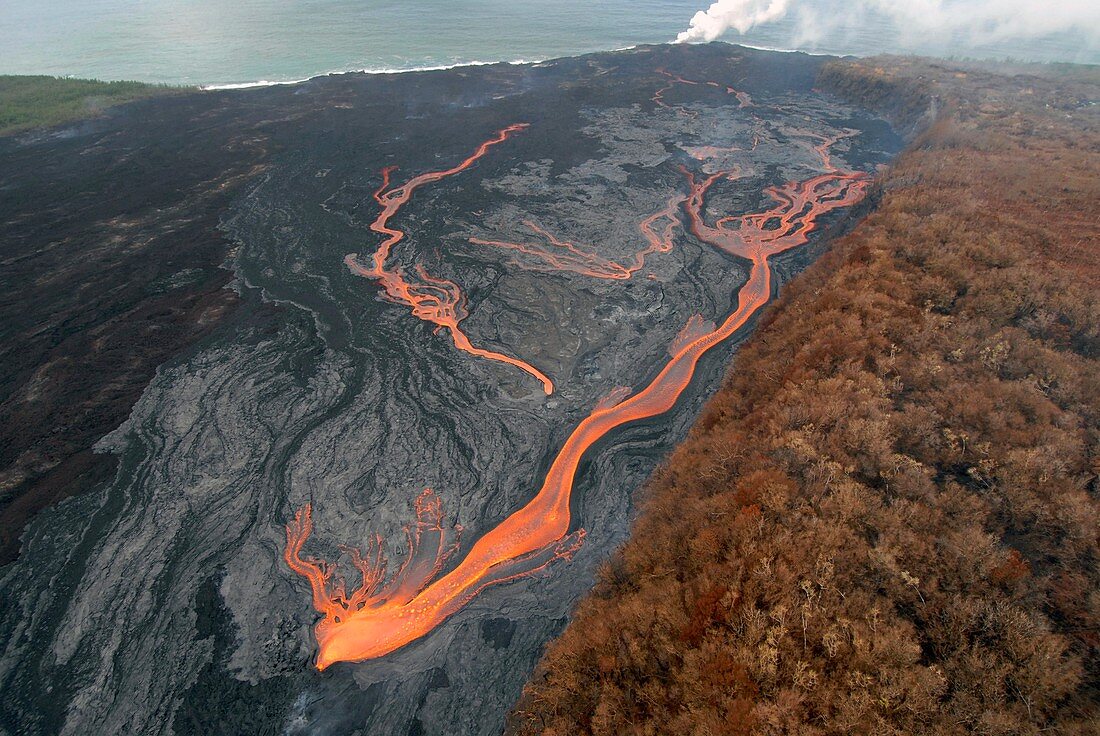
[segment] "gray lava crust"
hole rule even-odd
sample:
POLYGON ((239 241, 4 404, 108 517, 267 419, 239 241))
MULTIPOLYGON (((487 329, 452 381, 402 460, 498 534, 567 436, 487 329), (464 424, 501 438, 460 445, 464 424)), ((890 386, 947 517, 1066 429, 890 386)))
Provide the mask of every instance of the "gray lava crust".
MULTIPOLYGON (((266 163, 221 216, 241 302, 233 316, 195 347, 159 368, 124 424, 97 444, 120 459, 115 480, 55 506, 31 522, 19 560, 0 571, 0 734, 496 734, 544 646, 591 584, 595 567, 626 534, 634 493, 691 423, 723 372, 737 339, 706 356, 689 391, 668 415, 624 428, 601 440, 583 462, 573 497, 574 526, 589 533, 575 560, 553 564, 546 573, 489 589, 431 634, 385 658, 316 671, 309 587, 283 563, 284 523, 302 504, 312 501, 316 526, 307 550, 336 561, 339 543, 360 544, 377 531, 399 561, 415 495, 430 486, 442 497, 448 522, 463 526, 462 550, 531 498, 567 435, 614 386, 642 387, 662 366, 671 340, 695 312, 715 320, 730 311, 748 269, 677 228, 673 252, 652 254, 632 280, 614 281, 552 270, 527 254, 471 243, 470 238, 532 241, 523 220, 622 263, 644 246, 637 224, 686 186, 680 164, 705 172, 739 164, 743 177, 717 185, 707 201, 709 219, 767 207, 764 187, 821 173, 817 136, 853 133, 832 149, 837 165, 869 171, 888 160, 901 143, 882 121, 811 89, 821 58, 712 46, 651 48, 522 66, 503 65, 385 76, 341 75, 284 88, 198 94, 178 124, 212 138, 245 131, 265 139, 266 163), (382 167, 397 165, 396 181, 458 163, 494 132, 513 122, 531 123, 466 171, 420 189, 392 223, 408 233, 390 261, 410 272, 417 264, 460 285, 470 300, 464 328, 475 344, 522 358, 550 375, 559 389, 548 398, 526 373, 461 353, 402 306, 380 301, 376 284, 347 271, 345 253, 370 254, 379 240, 369 229, 382 167), (719 81, 750 93, 756 105, 746 109, 720 87, 676 85, 654 104, 664 68, 690 79, 719 81), (692 158, 705 146, 739 150, 692 158)), ((106 122, 120 140, 131 126, 170 123, 153 102, 106 122)), ((776 287, 806 264, 813 247, 775 259, 776 287)))

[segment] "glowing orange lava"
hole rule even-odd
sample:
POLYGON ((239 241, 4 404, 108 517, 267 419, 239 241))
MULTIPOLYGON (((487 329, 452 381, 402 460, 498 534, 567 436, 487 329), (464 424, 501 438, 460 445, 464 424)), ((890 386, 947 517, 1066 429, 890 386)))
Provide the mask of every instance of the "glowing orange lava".
MULTIPOLYGON (((310 505, 303 508, 287 528, 286 563, 311 583, 314 608, 324 616, 314 628, 319 648, 316 666, 322 670, 335 662, 363 660, 383 656, 429 633, 486 587, 533 573, 557 559, 571 557, 583 541, 583 529, 570 533, 569 502, 577 468, 586 450, 617 427, 667 412, 689 385, 700 357, 741 328, 771 297, 769 257, 806 243, 821 214, 856 203, 863 195, 869 180, 865 174, 839 172, 829 162, 826 142, 823 159, 829 172, 804 180, 765 190, 776 204, 763 212, 721 218, 709 226, 704 215, 706 195, 718 181, 737 177, 737 169, 714 173, 700 180, 685 170, 690 194, 676 199, 676 208, 682 201, 692 233, 700 240, 751 263, 749 279, 739 292, 737 308, 717 326, 697 315, 691 318, 669 348, 670 360, 649 384, 632 396, 629 388, 614 389, 572 432, 552 464, 541 487, 532 500, 478 540, 459 564, 436 580, 456 545, 447 543, 439 499, 428 489, 416 500, 416 524, 407 530, 410 554, 388 583, 381 539, 373 538, 365 552, 346 548, 363 581, 350 595, 331 565, 300 554, 312 530, 310 505)), ((593 264, 569 247, 544 234, 553 246, 577 258, 576 269, 586 269, 593 264)), ((670 242, 675 220, 672 216, 661 235, 670 242)), ((659 213, 648 220, 650 227, 664 214, 659 213)), ((603 266, 602 274, 621 273, 603 266)), ((514 244, 493 243, 505 247, 523 248, 514 244)))
POLYGON ((371 230, 385 236, 368 264, 364 264, 355 252, 345 256, 345 263, 354 274, 377 280, 381 286, 383 297, 392 303, 408 305, 415 317, 435 325, 435 332, 447 328, 457 349, 475 356, 511 365, 521 369, 541 382, 547 396, 553 392, 553 383, 546 375, 525 361, 498 352, 475 347, 459 325, 468 315, 465 296, 458 285, 446 279, 431 277, 422 266, 417 266, 415 279, 397 269, 387 270, 386 263, 394 246, 406 236, 404 232, 389 226, 389 221, 410 198, 414 191, 420 187, 464 171, 487 153, 491 147, 504 142, 510 135, 528 128, 527 124, 517 123, 504 128, 493 137, 479 145, 475 152, 457 165, 449 169, 421 174, 399 186, 390 188, 391 176, 397 167, 388 167, 382 170, 383 183, 373 196, 382 209, 370 226, 371 230))
MULTIPOLYGON (((655 103, 661 107, 671 107, 664 99, 664 95, 678 83, 693 86, 705 85, 717 88, 724 88, 727 94, 734 95, 738 101, 741 108, 752 107, 754 103, 748 93, 714 81, 704 81, 690 80, 678 75, 673 74, 662 68, 656 70, 658 74, 667 77, 670 81, 656 92, 651 99, 655 103)), ((695 113, 678 108, 682 114, 689 114, 695 117, 695 113)))
MULTIPOLYGON (((526 227, 546 240, 548 244, 536 243, 523 243, 475 238, 469 240, 474 244, 504 248, 532 256, 542 261, 546 268, 558 271, 566 271, 596 278, 620 280, 629 279, 644 267, 647 256, 654 253, 668 253, 674 246, 672 232, 678 223, 677 213, 685 198, 681 193, 671 196, 664 208, 646 218, 638 225, 647 245, 634 254, 630 263, 626 265, 604 258, 593 252, 582 249, 574 243, 562 240, 530 221, 523 221, 526 227), (658 230, 658 223, 664 223, 658 230)), ((520 267, 531 268, 517 261, 520 267)))
POLYGON ((738 147, 697 146, 684 148, 685 152, 693 158, 699 161, 705 161, 709 159, 718 158, 744 150, 738 147))

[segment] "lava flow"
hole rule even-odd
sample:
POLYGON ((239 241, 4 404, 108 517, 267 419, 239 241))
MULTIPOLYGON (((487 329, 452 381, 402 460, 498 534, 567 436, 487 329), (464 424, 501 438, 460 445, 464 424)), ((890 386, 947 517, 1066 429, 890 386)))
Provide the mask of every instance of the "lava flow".
POLYGON ((354 274, 378 280, 384 298, 389 302, 410 306, 415 317, 435 325, 435 332, 445 328, 450 332, 455 348, 475 356, 508 364, 521 369, 540 381, 547 396, 553 392, 553 383, 546 375, 525 361, 498 352, 475 347, 459 325, 468 315, 465 296, 457 284, 446 279, 431 277, 421 265, 416 268, 416 278, 410 278, 399 269, 387 270, 386 263, 394 246, 405 237, 405 232, 389 227, 389 221, 410 198, 414 191, 425 184, 438 181, 466 170, 487 153, 492 146, 502 143, 511 135, 527 128, 527 124, 517 123, 500 130, 495 136, 480 144, 473 154, 452 168, 418 175, 400 186, 390 188, 392 174, 397 167, 388 167, 382 170, 383 183, 373 196, 383 210, 370 225, 371 230, 385 236, 368 265, 363 264, 356 253, 345 255, 345 263, 354 274))
POLYGON ((573 431, 552 464, 538 493, 530 502, 480 538, 456 567, 436 580, 456 545, 447 543, 439 499, 428 489, 416 501, 417 524, 407 530, 410 555, 388 584, 381 539, 372 539, 365 554, 358 549, 345 549, 362 576, 361 585, 351 594, 329 563, 299 555, 312 529, 310 505, 302 508, 287 528, 286 563, 311 583, 314 608, 324 616, 314 628, 320 651, 315 665, 321 670, 338 661, 357 661, 383 656, 429 633, 487 586, 531 574, 559 558, 571 558, 583 540, 583 529, 570 533, 570 495, 581 456, 597 441, 621 425, 667 412, 688 386, 701 355, 735 333, 771 296, 771 272, 767 258, 805 243, 821 214, 854 204, 862 197, 869 182, 866 174, 839 172, 825 157, 830 172, 766 190, 776 205, 762 212, 722 218, 710 226, 705 219, 705 196, 719 180, 736 177, 736 170, 723 171, 699 180, 686 171, 690 192, 683 200, 691 230, 700 240, 751 263, 750 277, 738 294, 737 309, 716 326, 696 314, 669 347, 670 360, 649 384, 632 396, 629 388, 614 389, 573 431))
MULTIPOLYGON (((678 75, 673 74, 664 69, 656 69, 657 73, 668 78, 670 81, 656 92, 650 99, 659 106, 667 108, 671 106, 663 100, 664 94, 673 88, 677 83, 694 86, 703 85, 719 88, 724 88, 727 94, 735 95, 741 108, 750 107, 754 104, 749 94, 718 82, 709 80, 704 81, 690 80, 678 75)), ((683 114, 690 114, 694 117, 695 115, 677 106, 678 110, 683 114)))
MULTIPOLYGON (((671 251, 674 244, 672 232, 678 223, 677 213, 685 198, 682 194, 675 194, 667 201, 665 207, 641 221, 638 227, 646 242, 646 246, 634 254, 630 263, 626 265, 604 258, 593 252, 583 250, 574 243, 561 240, 529 220, 522 223, 529 229, 546 240, 548 245, 537 243, 523 243, 475 238, 470 239, 470 243, 507 249, 532 256, 542 261, 549 270, 565 271, 601 279, 616 280, 629 279, 644 267, 647 256, 654 253, 666 253, 671 251), (663 221, 663 225, 659 230, 654 228, 663 221)), ((532 269, 516 260, 514 264, 522 268, 532 269)))

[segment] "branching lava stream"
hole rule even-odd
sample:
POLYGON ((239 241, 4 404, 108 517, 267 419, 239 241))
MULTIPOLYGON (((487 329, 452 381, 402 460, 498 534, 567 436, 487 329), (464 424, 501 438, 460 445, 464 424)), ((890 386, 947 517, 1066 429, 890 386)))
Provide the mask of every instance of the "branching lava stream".
MULTIPOLYGON (((620 280, 629 279, 644 267, 647 256, 654 253, 669 253, 674 245, 672 232, 678 223, 677 214, 686 197, 681 194, 674 194, 663 208, 642 221, 638 227, 647 245, 635 254, 629 265, 624 265, 580 248, 572 242, 561 240, 529 220, 522 223, 529 229, 546 240, 552 248, 539 243, 523 243, 475 238, 470 239, 471 243, 508 249, 533 256, 545 263, 550 270, 571 272, 596 278, 620 280), (658 231, 654 228, 663 220, 663 226, 658 231)), ((519 267, 532 268, 517 262, 519 267)))
POLYGON ((487 153, 491 147, 500 144, 513 134, 527 128, 528 124, 516 123, 503 129, 479 146, 469 157, 450 169, 421 174, 394 188, 390 188, 392 174, 397 167, 388 167, 382 170, 383 184, 372 196, 383 209, 370 226, 370 230, 386 236, 371 258, 370 265, 364 265, 355 252, 345 256, 345 263, 354 274, 377 280, 383 289, 382 294, 390 302, 410 306, 415 317, 436 325, 435 331, 448 328, 456 348, 475 356, 512 365, 528 373, 541 382, 547 395, 553 392, 553 383, 545 374, 523 360, 474 346, 459 325, 468 314, 465 297, 458 285, 448 280, 429 276, 422 266, 417 267, 417 279, 410 279, 398 269, 388 270, 386 264, 394 246, 405 237, 405 232, 390 227, 389 221, 411 197, 414 191, 425 184, 435 182, 466 170, 487 153))
MULTIPOLYGON (((775 205, 761 212, 720 218, 712 225, 705 220, 705 197, 717 182, 739 176, 737 168, 699 177, 685 170, 689 194, 672 197, 668 208, 649 217, 640 225, 649 245, 627 266, 600 259, 531 226, 550 246, 487 241, 477 242, 520 251, 544 260, 552 267, 605 278, 628 278, 642 265, 646 253, 669 246, 681 205, 692 233, 700 240, 751 264, 749 278, 739 292, 736 309, 717 326, 698 315, 692 317, 669 347, 670 360, 650 383, 632 396, 629 388, 614 389, 573 431, 551 465, 540 489, 531 501, 481 537, 452 571, 439 576, 458 543, 447 541, 440 500, 429 488, 416 501, 416 523, 406 530, 410 554, 388 582, 381 538, 371 538, 366 550, 343 548, 363 578, 358 588, 350 593, 332 565, 300 554, 312 530, 311 506, 303 507, 288 526, 285 559, 290 568, 310 581, 314 608, 324 616, 314 627, 319 649, 316 666, 322 670, 336 662, 379 658, 429 633, 488 586, 528 575, 576 552, 584 537, 583 529, 570 533, 570 496, 581 457, 598 440, 624 424, 668 412, 688 386, 701 356, 741 328, 771 297, 769 257, 806 243, 821 214, 857 203, 870 181, 865 174, 842 172, 832 166, 827 149, 837 139, 828 139, 818 148, 827 173, 765 190, 775 205), (659 234, 652 227, 662 218, 668 223, 659 234)), ((475 154, 453 169, 421 175, 388 192, 389 175, 375 197, 384 210, 371 228, 388 237, 367 267, 350 255, 347 262, 355 271, 379 280, 389 299, 411 305, 416 316, 451 330, 459 349, 515 365, 538 377, 542 375, 521 361, 471 347, 461 331, 461 293, 453 283, 430 277, 420 269, 415 284, 384 268, 386 257, 403 235, 386 224, 419 185, 459 172, 522 126, 511 126, 483 145, 475 154)))

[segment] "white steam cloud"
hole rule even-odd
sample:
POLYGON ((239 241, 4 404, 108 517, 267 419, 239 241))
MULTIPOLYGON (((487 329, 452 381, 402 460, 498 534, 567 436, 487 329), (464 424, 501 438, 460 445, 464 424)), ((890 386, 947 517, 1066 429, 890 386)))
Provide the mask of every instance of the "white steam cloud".
POLYGON ((705 11, 699 11, 692 18, 688 29, 677 36, 676 42, 714 41, 731 28, 743 34, 756 25, 779 19, 787 13, 791 0, 717 0, 705 11))
POLYGON ((955 35, 972 42, 988 42, 1019 38, 1032 38, 1075 29, 1091 39, 1100 38, 1100 0, 849 0, 825 11, 810 0, 717 0, 709 8, 694 15, 688 29, 678 34, 676 42, 713 41, 732 29, 743 34, 755 26, 780 19, 792 11, 797 21, 801 42, 812 42, 825 36, 841 24, 849 25, 863 14, 870 13, 889 18, 906 38, 920 38, 928 34, 955 35))

